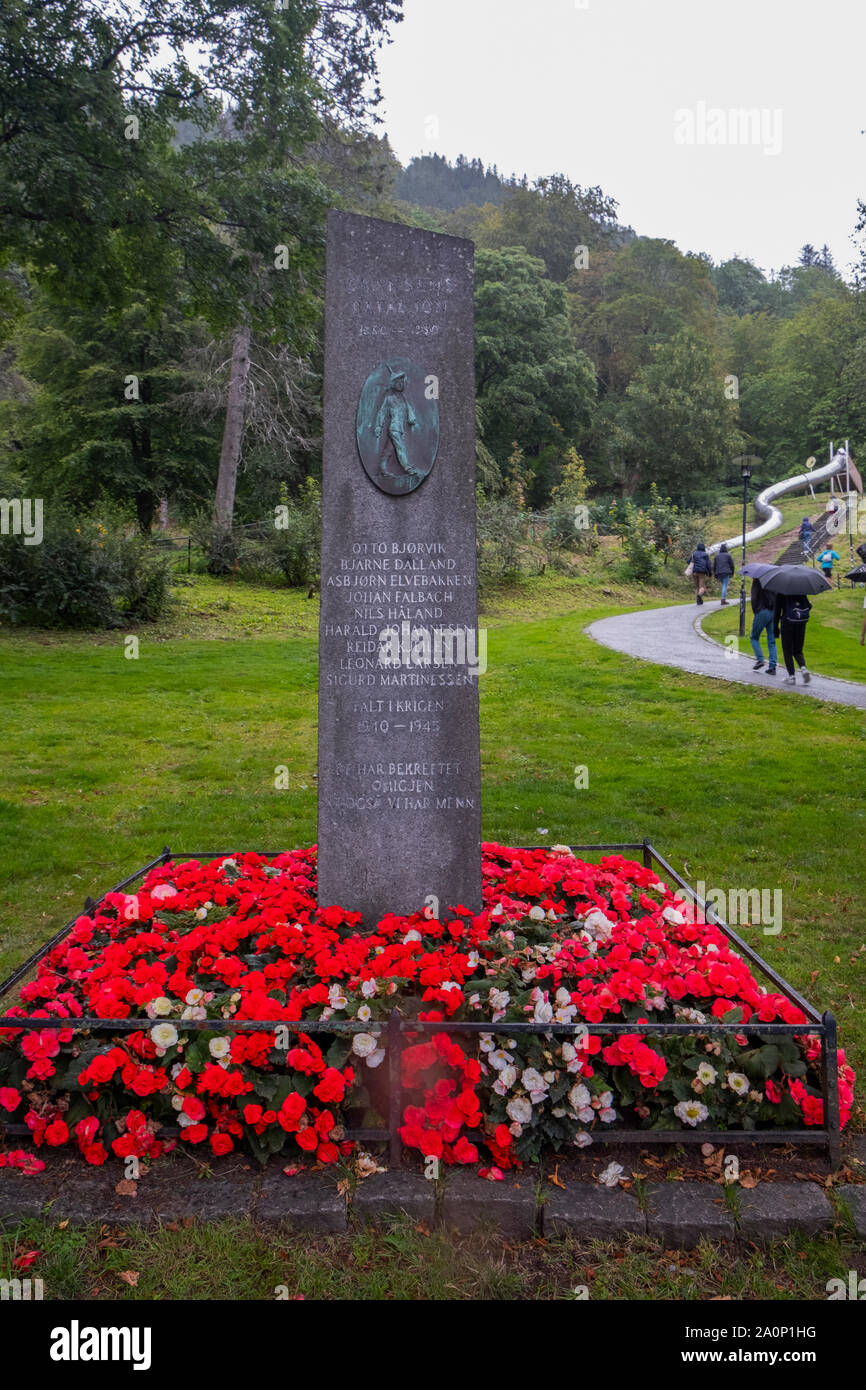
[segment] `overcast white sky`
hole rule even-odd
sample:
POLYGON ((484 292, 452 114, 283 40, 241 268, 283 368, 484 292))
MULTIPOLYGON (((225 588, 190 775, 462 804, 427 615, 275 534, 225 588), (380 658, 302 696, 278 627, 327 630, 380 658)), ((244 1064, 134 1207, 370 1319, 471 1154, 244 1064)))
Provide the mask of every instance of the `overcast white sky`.
POLYGON ((739 253, 767 269, 794 262, 803 243, 828 244, 843 274, 856 256, 851 240, 859 195, 865 199, 866 91, 858 76, 866 31, 866 9, 859 0, 483 0, 404 0, 405 17, 380 59, 385 128, 402 163, 423 152, 480 157, 508 174, 563 172, 583 186, 598 184, 619 202, 619 219, 642 234, 673 239, 682 251, 707 251, 716 261, 739 253), (744 107, 764 113, 756 142, 746 143, 727 113, 744 107))

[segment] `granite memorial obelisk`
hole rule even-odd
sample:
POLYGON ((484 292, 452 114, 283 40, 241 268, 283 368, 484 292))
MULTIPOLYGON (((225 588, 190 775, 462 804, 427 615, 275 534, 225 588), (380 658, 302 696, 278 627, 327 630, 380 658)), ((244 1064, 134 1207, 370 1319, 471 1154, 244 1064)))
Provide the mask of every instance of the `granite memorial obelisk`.
POLYGON ((319 672, 318 849, 319 902, 361 911, 368 927, 388 912, 411 913, 427 905, 443 913, 450 905, 481 906, 478 676, 486 664, 478 633, 475 540, 473 245, 469 241, 346 213, 332 212, 328 220, 326 288, 325 397, 319 672))

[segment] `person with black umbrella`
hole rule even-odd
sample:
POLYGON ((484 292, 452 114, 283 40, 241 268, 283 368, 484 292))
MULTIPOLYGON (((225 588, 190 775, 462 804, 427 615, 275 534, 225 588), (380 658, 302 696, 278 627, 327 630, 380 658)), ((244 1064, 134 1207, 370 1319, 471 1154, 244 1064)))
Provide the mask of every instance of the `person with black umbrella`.
POLYGON ((743 573, 759 580, 764 591, 774 596, 773 630, 775 637, 781 637, 783 656, 787 674, 783 684, 796 685, 795 663, 800 669, 804 684, 808 684, 811 679, 803 654, 804 639, 811 608, 807 595, 825 592, 832 588, 831 584, 815 570, 803 565, 774 566, 751 561, 741 569, 743 573))
POLYGON ((790 594, 776 593, 773 626, 774 635, 781 638, 783 658, 787 674, 782 684, 796 684, 795 661, 800 670, 804 684, 808 684, 812 677, 806 666, 803 651, 806 627, 812 606, 805 594, 790 594))
POLYGON ((750 636, 750 642, 756 658, 753 670, 760 670, 765 664, 761 643, 761 634, 766 629, 769 660, 766 675, 775 675, 777 664, 777 647, 773 628, 774 618, 774 598, 762 587, 759 578, 753 578, 750 599, 754 616, 750 636))

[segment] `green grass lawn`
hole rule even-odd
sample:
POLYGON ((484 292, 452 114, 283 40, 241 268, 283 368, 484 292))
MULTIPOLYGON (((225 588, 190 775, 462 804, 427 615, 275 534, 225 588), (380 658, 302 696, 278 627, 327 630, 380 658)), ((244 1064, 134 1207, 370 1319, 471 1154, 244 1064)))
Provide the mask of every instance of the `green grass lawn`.
MULTIPOLYGON (((812 612, 809 619, 804 650, 808 668, 816 673, 849 680, 866 681, 866 649, 859 641, 864 618, 864 585, 853 589, 846 587, 812 597, 812 612)), ((739 634, 739 588, 734 592, 735 579, 730 590, 731 606, 712 613, 702 623, 705 632, 720 642, 729 636, 739 634)), ((750 584, 747 589, 746 629, 747 636, 738 640, 738 650, 751 653, 748 637, 753 615, 748 599, 750 584)), ((781 650, 779 646, 779 661, 781 666, 781 650)))
POLYGON ((658 1240, 628 1235, 617 1241, 561 1239, 507 1242, 493 1234, 459 1238, 402 1219, 383 1229, 358 1228, 344 1235, 327 1237, 260 1233, 245 1219, 152 1231, 68 1227, 62 1231, 50 1219, 24 1222, 16 1233, 0 1238, 0 1277, 13 1278, 12 1262, 18 1253, 35 1249, 42 1253, 26 1275, 43 1278, 44 1298, 136 1302, 158 1299, 231 1300, 319 1299, 332 1300, 590 1300, 627 1299, 672 1301, 721 1298, 748 1300, 827 1299, 827 1280, 866 1270, 866 1253, 843 1218, 834 1234, 811 1240, 795 1236, 739 1251, 705 1242, 693 1251, 666 1250, 658 1240))

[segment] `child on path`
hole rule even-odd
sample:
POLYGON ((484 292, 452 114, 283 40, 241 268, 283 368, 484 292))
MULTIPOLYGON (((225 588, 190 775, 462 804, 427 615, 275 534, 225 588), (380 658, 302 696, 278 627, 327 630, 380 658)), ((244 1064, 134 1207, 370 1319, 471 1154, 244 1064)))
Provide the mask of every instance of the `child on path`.
POLYGON ((819 564, 826 579, 832 583, 833 567, 833 563, 840 561, 840 556, 835 550, 828 546, 817 558, 819 564))

